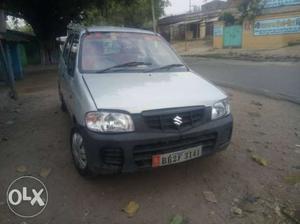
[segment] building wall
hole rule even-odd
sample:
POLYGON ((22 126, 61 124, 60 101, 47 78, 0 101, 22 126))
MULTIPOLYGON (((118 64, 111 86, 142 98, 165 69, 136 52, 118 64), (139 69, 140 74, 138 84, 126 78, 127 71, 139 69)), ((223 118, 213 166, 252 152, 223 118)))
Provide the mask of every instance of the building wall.
POLYGON ((223 48, 223 31, 224 23, 222 22, 215 22, 214 25, 213 43, 213 47, 217 49, 219 49, 223 48))
MULTIPOLYGON (((245 22, 243 25, 242 48, 247 49, 273 49, 283 47, 287 45, 292 42, 300 41, 300 27, 298 30, 296 33, 278 33, 274 32, 273 34, 269 33, 257 35, 257 32, 255 35, 255 30, 254 26, 257 21, 263 21, 268 20, 275 21, 278 19, 287 19, 286 22, 290 18, 297 18, 296 23, 300 26, 300 11, 296 12, 286 12, 267 14, 258 17, 252 22, 245 22)), ((213 48, 223 48, 223 31, 224 25, 220 22, 215 22, 213 48)))
POLYGON ((256 19, 253 23, 245 22, 243 28, 243 43, 242 47, 248 49, 267 49, 278 48, 282 47, 287 46, 289 42, 291 42, 300 41, 300 30, 296 33, 289 33, 260 35, 255 35, 254 30, 255 21, 260 20, 261 21, 273 19, 288 18, 292 18, 299 17, 300 20, 300 12, 289 12, 287 13, 279 13, 260 16, 256 18, 256 19))

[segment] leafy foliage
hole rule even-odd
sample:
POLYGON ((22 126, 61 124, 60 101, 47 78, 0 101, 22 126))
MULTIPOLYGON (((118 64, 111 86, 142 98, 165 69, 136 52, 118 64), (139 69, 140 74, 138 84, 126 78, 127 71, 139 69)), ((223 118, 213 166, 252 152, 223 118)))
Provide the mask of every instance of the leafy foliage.
POLYGON ((219 20, 224 21, 225 25, 227 26, 234 25, 236 21, 235 17, 229 12, 224 12, 219 18, 219 20))
POLYGON ((241 14, 241 21, 247 20, 252 21, 258 16, 260 15, 263 8, 263 4, 262 4, 261 0, 242 0, 239 6, 239 10, 241 14))
MULTIPOLYGON (((151 4, 151 0, 141 0, 137 1, 133 1, 131 5, 117 3, 112 1, 106 10, 105 14, 98 8, 94 6, 90 7, 85 13, 82 23, 85 25, 109 25, 124 26, 140 28, 150 28, 152 24, 151 4)), ((155 13, 159 18, 164 12, 164 7, 170 3, 165 0, 155 0, 155 13)))
MULTIPOLYGON (((67 25, 71 22, 76 23, 83 23, 87 25, 94 24, 104 24, 126 26, 142 27, 150 21, 151 23, 151 0, 53 0, 49 1, 35 0, 4 0, 3 7, 14 16, 23 18, 31 25, 35 33, 40 40, 46 41, 54 40, 56 36, 63 35, 65 34, 67 25)), ((155 0, 155 6, 156 14, 159 18, 163 13, 164 6, 168 4, 168 0, 155 0)))
MULTIPOLYGON (((13 16, 22 18, 31 25, 32 28, 37 37, 40 41, 46 58, 52 63, 52 52, 55 47, 55 37, 65 35, 69 23, 82 23, 86 25, 94 24, 95 25, 113 25, 137 27, 151 27, 151 0, 51 0, 47 1, 41 0, 1 0, 0 7, 3 8, 13 16)), ((168 4, 168 0, 154 0, 155 4, 155 9, 157 17, 161 16, 164 11, 164 6, 168 4)))

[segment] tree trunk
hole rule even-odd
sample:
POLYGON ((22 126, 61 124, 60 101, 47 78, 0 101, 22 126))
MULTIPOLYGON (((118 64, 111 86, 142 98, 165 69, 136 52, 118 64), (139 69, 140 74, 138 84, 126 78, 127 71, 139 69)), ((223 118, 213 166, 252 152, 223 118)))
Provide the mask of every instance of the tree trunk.
POLYGON ((45 41, 41 41, 40 43, 40 47, 41 63, 42 65, 55 64, 58 62, 58 51, 57 46, 54 40, 47 40, 45 41))

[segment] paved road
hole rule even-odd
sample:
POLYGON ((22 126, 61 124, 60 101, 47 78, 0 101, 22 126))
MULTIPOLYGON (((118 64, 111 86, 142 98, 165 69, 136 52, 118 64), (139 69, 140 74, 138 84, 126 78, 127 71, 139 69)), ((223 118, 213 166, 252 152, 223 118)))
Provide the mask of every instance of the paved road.
POLYGON ((185 57, 184 59, 192 69, 211 81, 221 84, 246 89, 258 93, 262 93, 284 98, 296 102, 300 103, 300 63, 284 62, 256 62, 232 60, 214 59, 207 59, 191 57, 185 57))

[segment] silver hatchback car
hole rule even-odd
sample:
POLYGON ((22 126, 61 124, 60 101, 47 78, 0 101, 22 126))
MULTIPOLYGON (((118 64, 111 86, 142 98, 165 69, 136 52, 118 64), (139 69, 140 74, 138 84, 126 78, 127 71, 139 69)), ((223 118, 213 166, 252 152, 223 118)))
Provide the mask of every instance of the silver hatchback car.
POLYGON ((70 32, 63 47, 59 65, 59 77, 58 86, 62 109, 69 112, 73 122, 70 139, 71 145, 71 150, 75 165, 81 175, 109 174, 124 172, 133 172, 138 170, 175 164, 214 153, 227 147, 231 138, 233 122, 227 97, 223 92, 194 72, 186 66, 165 40, 158 34, 148 31, 136 29, 112 27, 90 27, 70 32))

